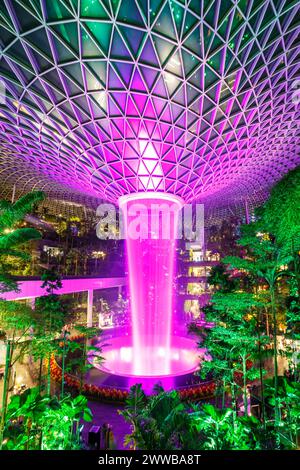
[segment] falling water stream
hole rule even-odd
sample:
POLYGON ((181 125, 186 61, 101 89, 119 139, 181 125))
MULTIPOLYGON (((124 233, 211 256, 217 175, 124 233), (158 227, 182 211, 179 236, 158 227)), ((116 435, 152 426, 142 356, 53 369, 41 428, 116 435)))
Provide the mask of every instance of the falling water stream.
POLYGON ((172 373, 171 362, 173 306, 174 276, 178 214, 181 207, 181 200, 171 195, 164 195, 160 196, 147 193, 146 197, 142 194, 121 198, 120 205, 123 211, 126 242, 132 324, 132 373, 136 375, 151 376, 168 375, 172 373))
POLYGON ((110 374, 105 383, 129 387, 137 382, 142 383, 144 390, 150 393, 154 385, 159 382, 167 390, 174 388, 177 377, 184 377, 194 372, 199 367, 199 352, 193 339, 175 334, 173 295, 175 290, 176 246, 179 215, 182 204, 181 199, 172 195, 161 193, 137 193, 119 198, 119 202, 123 217, 121 225, 125 237, 127 253, 127 262, 130 296, 131 328, 121 336, 109 338, 109 346, 104 349, 104 362, 99 363, 92 361, 95 368, 110 374))

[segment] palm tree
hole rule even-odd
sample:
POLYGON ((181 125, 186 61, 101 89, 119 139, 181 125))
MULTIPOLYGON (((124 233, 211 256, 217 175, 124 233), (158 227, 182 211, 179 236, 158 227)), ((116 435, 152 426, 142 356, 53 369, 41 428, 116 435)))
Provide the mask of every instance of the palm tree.
MULTIPOLYGON (((25 215, 31 210, 35 204, 44 199, 44 194, 41 192, 32 192, 25 195, 13 204, 4 200, 0 202, 0 293, 6 292, 12 290, 17 290, 17 283, 11 277, 7 268, 6 257, 13 257, 17 259, 29 259, 29 255, 20 249, 28 241, 41 238, 40 234, 37 230, 30 228, 15 228, 17 223, 24 219, 25 215)), ((2 411, 0 425, 0 449, 2 445, 8 395, 8 386, 12 367, 13 355, 16 345, 23 350, 27 342, 26 337, 28 330, 28 312, 23 309, 24 315, 20 314, 20 309, 18 304, 11 302, 5 306, 1 300, 2 311, 10 310, 10 315, 3 314, 0 320, 0 329, 6 331, 13 329, 13 337, 9 338, 6 334, 6 358, 2 399, 2 411), (21 334, 17 335, 17 329, 22 330, 21 334), (15 318, 19 321, 14 322, 15 318)))
POLYGON ((285 253, 268 233, 264 232, 265 224, 262 218, 256 222, 242 227, 242 237, 238 243, 248 249, 248 258, 242 258, 230 256, 223 259, 223 262, 227 264, 232 268, 244 271, 254 278, 258 285, 261 280, 267 285, 270 298, 271 314, 273 322, 273 339, 274 373, 275 421, 276 427, 278 427, 280 419, 280 411, 277 398, 278 386, 278 351, 277 340, 278 330, 277 307, 278 303, 277 294, 277 283, 282 277, 290 274, 286 267, 292 259, 291 255, 285 253))
POLYGON ((141 411, 145 406, 146 402, 146 396, 142 389, 142 384, 137 384, 131 387, 129 395, 126 401, 126 405, 124 409, 118 413, 123 416, 126 422, 130 423, 132 427, 132 431, 130 435, 125 436, 125 444, 130 446, 135 450, 141 439, 138 430, 138 419, 140 415, 141 411))

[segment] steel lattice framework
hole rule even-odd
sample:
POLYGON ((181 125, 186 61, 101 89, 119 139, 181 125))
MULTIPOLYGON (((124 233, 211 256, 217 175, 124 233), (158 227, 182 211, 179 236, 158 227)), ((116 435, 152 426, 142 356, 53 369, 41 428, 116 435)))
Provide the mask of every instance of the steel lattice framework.
POLYGON ((287 171, 299 164, 299 109, 292 98, 299 73, 299 2, 279 0, 64 0, 3 0, 0 7, 0 76, 7 92, 0 109, 0 173, 2 182, 17 181, 18 189, 38 187, 65 198, 81 193, 93 198, 98 196, 115 202, 120 195, 138 191, 164 191, 182 196, 186 201, 199 200, 216 207, 226 203, 236 205, 245 197, 252 203, 263 199, 269 187, 287 171))

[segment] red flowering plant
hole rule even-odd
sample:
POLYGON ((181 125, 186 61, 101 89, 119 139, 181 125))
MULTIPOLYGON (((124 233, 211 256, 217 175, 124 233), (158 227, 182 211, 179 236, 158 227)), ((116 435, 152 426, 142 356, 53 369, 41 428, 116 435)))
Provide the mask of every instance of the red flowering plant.
MULTIPOLYGON (((81 386, 80 382, 80 379, 68 373, 65 373, 64 378, 66 387, 75 391, 79 393, 80 387, 82 387, 83 394, 94 398, 98 398, 104 400, 117 402, 122 403, 127 399, 128 393, 127 391, 115 388, 101 387, 93 384, 83 383, 81 386)), ((56 361, 54 355, 51 358, 51 375, 52 379, 61 384, 62 378, 62 370, 56 361)))

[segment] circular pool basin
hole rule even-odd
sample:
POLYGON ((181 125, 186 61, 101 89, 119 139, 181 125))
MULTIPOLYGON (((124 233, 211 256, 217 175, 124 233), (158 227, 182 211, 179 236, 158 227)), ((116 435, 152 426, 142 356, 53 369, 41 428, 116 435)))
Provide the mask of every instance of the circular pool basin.
MULTIPOLYGON (((117 385, 127 389, 131 386, 137 383, 141 383, 145 391, 152 391, 154 384, 160 384, 166 390, 167 390, 190 383, 191 377, 195 371, 199 368, 200 360, 199 356, 204 353, 204 350, 199 350, 196 346, 195 340, 183 337, 174 336, 171 340, 171 346, 169 350, 169 369, 167 373, 161 370, 161 365, 164 361, 166 352, 163 348, 157 347, 154 349, 146 345, 142 356, 151 362, 151 374, 147 373, 137 374, 134 369, 134 354, 132 346, 132 338, 128 337, 118 337, 109 339, 103 349, 101 355, 105 360, 99 364, 96 358, 90 355, 89 360, 95 367, 89 371, 89 379, 94 383, 100 384, 111 387, 117 385)), ((149 366, 144 369, 149 371, 149 366)))

